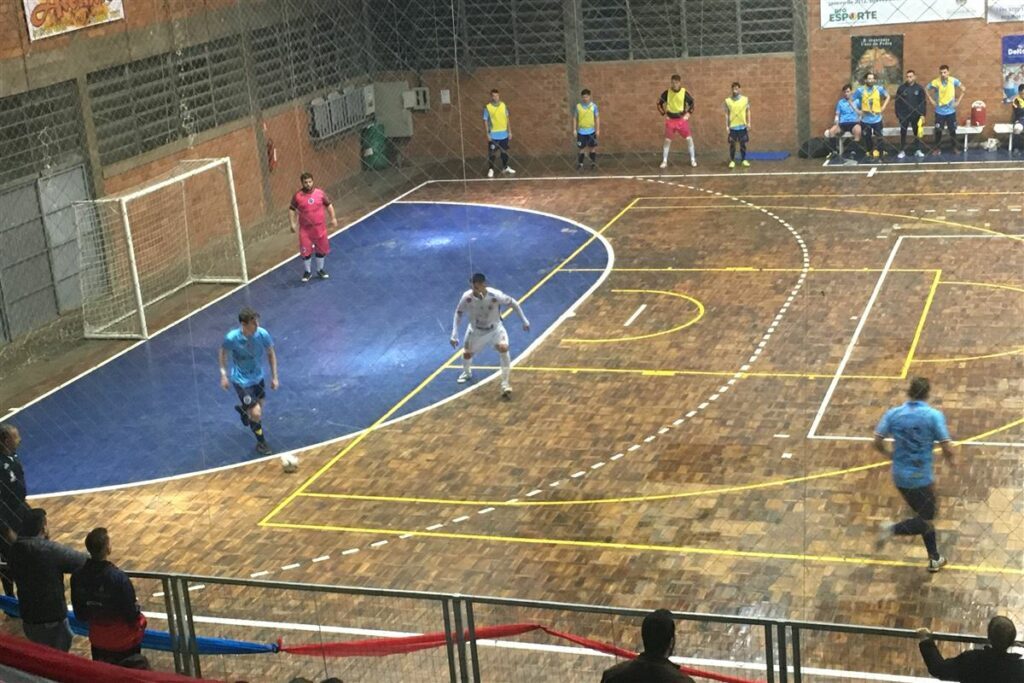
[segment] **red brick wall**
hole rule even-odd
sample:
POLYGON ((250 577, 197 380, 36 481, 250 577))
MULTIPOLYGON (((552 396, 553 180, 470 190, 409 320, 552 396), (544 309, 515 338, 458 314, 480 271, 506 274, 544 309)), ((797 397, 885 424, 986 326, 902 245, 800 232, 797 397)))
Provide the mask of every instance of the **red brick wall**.
MULTIPOLYGON (((938 76, 939 64, 948 64, 952 75, 960 79, 968 90, 958 112, 959 120, 969 116, 970 102, 980 98, 988 104, 989 119, 1008 120, 1008 106, 1002 104, 1001 59, 1001 36, 1022 32, 1021 26, 1010 23, 988 23, 983 19, 864 27, 853 29, 820 29, 820 3, 809 2, 811 101, 812 130, 820 133, 831 120, 842 84, 848 82, 851 74, 850 37, 854 35, 904 35, 904 69, 911 68, 917 72, 919 81, 929 81, 938 76)), ((895 115, 888 109, 885 120, 888 125, 895 125, 895 115)))

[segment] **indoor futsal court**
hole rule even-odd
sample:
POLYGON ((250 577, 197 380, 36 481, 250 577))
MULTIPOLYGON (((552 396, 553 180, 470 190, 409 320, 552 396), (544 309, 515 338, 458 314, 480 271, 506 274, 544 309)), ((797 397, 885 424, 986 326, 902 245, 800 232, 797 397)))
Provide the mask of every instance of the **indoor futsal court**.
POLYGON ((930 628, 945 656, 985 643, 988 621, 999 614, 1024 627, 1024 134, 1006 121, 1024 111, 1024 36, 1004 0, 877 0, 869 11, 849 0, 380 0, 112 0, 64 19, 42 0, 23 0, 0 20, 0 570, 15 577, 18 596, 0 595, 0 680, 188 680, 265 682, 590 681, 644 649, 641 623, 656 608, 672 610, 675 663, 697 682, 929 681, 915 629, 930 628), (97 526, 109 530, 111 561, 129 574, 146 626, 132 625, 154 674, 121 679, 92 660, 107 656, 72 609, 70 654, 31 671, 24 646, 26 595, 11 539, 14 449, 24 470, 28 507, 45 509, 48 538, 79 551, 97 526), (941 455, 942 439, 914 434, 934 456, 935 515, 910 511, 874 435, 885 412, 904 403, 923 377, 948 425, 953 459, 941 455), (492 329, 467 378, 463 352, 492 329), (911 518, 923 532, 896 536, 889 525, 911 518), (904 109, 912 96, 931 104, 911 121, 904 109), (510 375, 503 374, 502 327, 507 333, 510 375), (518 301, 523 320, 493 290, 518 301), (933 529, 941 558, 925 548, 933 529))

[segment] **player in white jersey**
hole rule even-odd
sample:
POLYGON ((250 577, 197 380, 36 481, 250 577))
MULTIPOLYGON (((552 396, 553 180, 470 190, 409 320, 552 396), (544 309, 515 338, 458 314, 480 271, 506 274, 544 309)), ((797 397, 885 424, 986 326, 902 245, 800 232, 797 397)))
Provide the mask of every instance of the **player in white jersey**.
POLYGON ((456 349, 459 345, 459 329, 464 314, 468 316, 469 323, 463 347, 463 370, 457 379, 457 383, 464 383, 472 378, 472 359, 479 351, 492 344, 499 354, 501 374, 501 396, 509 399, 512 391, 509 381, 510 369, 509 339, 501 318, 501 307, 510 306, 522 320, 524 331, 529 331, 530 325, 518 301, 514 298, 494 288, 488 288, 485 276, 479 272, 471 277, 471 288, 462 295, 454 315, 451 343, 456 349))

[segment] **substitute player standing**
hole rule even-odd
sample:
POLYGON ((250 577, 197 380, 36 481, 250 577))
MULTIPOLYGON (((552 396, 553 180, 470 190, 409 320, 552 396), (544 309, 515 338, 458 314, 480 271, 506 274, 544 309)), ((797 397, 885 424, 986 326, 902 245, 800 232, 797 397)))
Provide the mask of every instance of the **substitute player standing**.
POLYGON ((915 157, 925 157, 924 153, 920 147, 926 109, 927 98, 923 87, 916 82, 916 73, 912 70, 906 70, 906 81, 898 87, 895 100, 895 109, 900 125, 900 150, 896 158, 902 159, 906 157, 906 138, 908 129, 914 138, 915 157))
POLYGON ((725 100, 723 105, 726 117, 730 160, 728 168, 735 168, 735 162, 736 144, 739 143, 741 165, 748 168, 750 163, 746 159, 746 146, 749 140, 749 130, 751 126, 751 118, 749 102, 748 98, 741 93, 741 86, 739 82, 733 82, 731 86, 732 93, 730 97, 725 100))
POLYGON ((940 76, 930 82, 926 90, 929 101, 935 108, 935 124, 934 129, 935 139, 932 154, 936 156, 941 155, 940 145, 943 127, 948 129, 951 140, 951 151, 957 152, 956 132, 957 126, 956 109, 965 93, 965 89, 962 83, 956 78, 949 75, 949 67, 943 63, 940 67, 940 76), (961 90, 958 97, 956 89, 961 90))
POLYGON ((574 106, 572 123, 578 152, 576 170, 582 170, 585 157, 585 150, 589 149, 590 165, 591 170, 596 169, 597 161, 597 155, 596 150, 600 128, 600 120, 598 106, 592 99, 591 91, 585 88, 581 92, 581 101, 574 106))
POLYGON ((515 175, 515 170, 509 166, 509 147, 511 135, 509 109, 500 97, 499 89, 491 89, 491 101, 484 106, 483 117, 485 129, 488 140, 488 169, 487 176, 492 179, 497 169, 503 174, 515 175), (501 167, 500 170, 495 162, 495 155, 500 152, 501 167))
POLYGON ((463 294, 455 311, 451 338, 450 342, 455 349, 459 346, 459 328, 464 314, 468 315, 469 323, 463 347, 463 370, 457 379, 457 383, 464 383, 472 379, 472 359, 481 350, 491 343, 499 353, 501 378, 501 396, 510 399, 512 389, 509 381, 510 369, 509 338, 501 317, 501 306, 510 306, 521 319, 524 331, 529 331, 530 324, 517 300, 497 289, 487 287, 486 277, 481 273, 475 273, 470 280, 471 288, 463 294))
POLYGON ((671 77, 671 87, 662 93, 657 104, 658 112, 665 117, 665 137, 663 145, 663 158, 660 168, 667 169, 672 135, 677 134, 686 139, 690 158, 691 166, 696 167, 695 149, 689 124, 689 120, 694 108, 694 99, 681 85, 681 76, 674 73, 671 77))
POLYGON ((266 395, 262 356, 266 354, 271 372, 271 388, 276 391, 279 386, 277 358, 271 336, 259 323, 259 314, 248 306, 239 311, 238 318, 240 325, 226 334, 219 352, 219 361, 221 377, 220 384, 224 390, 233 385, 241 403, 233 408, 239 413, 243 425, 251 429, 257 440, 256 451, 262 455, 268 455, 272 452, 266 441, 262 424, 262 413, 266 395), (231 360, 230 375, 227 366, 229 355, 231 360))
POLYGON ((330 215, 332 229, 337 229, 337 221, 332 201, 322 189, 314 187, 313 176, 305 171, 300 177, 302 188, 294 194, 290 205, 289 214, 292 233, 298 229, 300 252, 304 267, 304 272, 301 278, 302 282, 308 282, 311 278, 311 259, 315 254, 318 278, 327 280, 329 276, 325 269, 325 259, 330 250, 330 245, 326 228, 326 214, 330 215))
POLYGON ((954 455, 945 418, 942 413, 926 404, 931 386, 926 378, 914 377, 908 388, 909 401, 886 412, 875 430, 873 446, 876 450, 892 459, 892 474, 895 485, 916 516, 898 523, 883 525, 876 546, 880 547, 894 535, 921 535, 929 557, 928 572, 938 572, 946 563, 946 559, 939 553, 933 521, 937 511, 934 483, 932 450, 935 443, 939 444, 946 459, 951 462, 954 455), (889 436, 894 439, 894 448, 890 454, 884 439, 889 436))
POLYGON ((877 85, 875 75, 869 72, 865 76, 864 84, 854 92, 853 97, 860 111, 863 135, 865 141, 868 154, 875 158, 879 158, 884 147, 883 132, 883 113, 890 100, 890 96, 884 86, 877 85))

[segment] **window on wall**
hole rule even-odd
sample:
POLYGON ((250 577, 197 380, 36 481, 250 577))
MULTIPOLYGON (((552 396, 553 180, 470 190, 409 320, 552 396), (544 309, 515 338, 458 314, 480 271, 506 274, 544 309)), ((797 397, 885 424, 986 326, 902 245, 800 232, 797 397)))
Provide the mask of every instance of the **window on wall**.
POLYGON ((598 61, 770 53, 792 51, 792 0, 760 0, 755 3, 742 0, 580 0, 584 56, 586 61, 598 61))
POLYGON ((0 99, 0 185, 37 174, 45 169, 83 159, 85 145, 81 119, 81 106, 74 81, 67 81, 0 99))
POLYGON ((514 3, 515 9, 514 25, 516 38, 516 54, 517 64, 548 64, 564 62, 565 57, 565 46, 563 4, 561 0, 518 0, 514 3))

